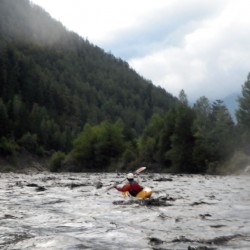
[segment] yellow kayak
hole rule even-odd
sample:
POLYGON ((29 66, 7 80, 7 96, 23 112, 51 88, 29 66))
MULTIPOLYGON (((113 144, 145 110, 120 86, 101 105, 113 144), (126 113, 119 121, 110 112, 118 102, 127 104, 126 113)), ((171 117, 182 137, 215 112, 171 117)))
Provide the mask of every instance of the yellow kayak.
MULTIPOLYGON (((153 192, 151 188, 147 187, 144 188, 144 189, 135 196, 135 198, 141 199, 145 199, 150 198, 153 192)), ((128 191, 124 192, 122 192, 122 195, 125 197, 131 196, 130 195, 128 191)))

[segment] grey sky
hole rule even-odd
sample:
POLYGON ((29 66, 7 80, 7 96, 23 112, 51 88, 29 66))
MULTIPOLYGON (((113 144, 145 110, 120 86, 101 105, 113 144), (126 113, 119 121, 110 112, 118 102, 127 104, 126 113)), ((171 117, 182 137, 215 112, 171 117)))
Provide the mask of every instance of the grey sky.
POLYGON ((155 84, 164 88, 169 92, 177 96, 182 88, 184 89, 189 99, 193 101, 204 95, 211 99, 221 99, 233 93, 240 93, 241 87, 250 71, 250 14, 250 1, 244 0, 133 0, 32 0, 50 13, 52 17, 62 22, 68 29, 72 30, 105 50, 126 61, 141 75, 155 84))

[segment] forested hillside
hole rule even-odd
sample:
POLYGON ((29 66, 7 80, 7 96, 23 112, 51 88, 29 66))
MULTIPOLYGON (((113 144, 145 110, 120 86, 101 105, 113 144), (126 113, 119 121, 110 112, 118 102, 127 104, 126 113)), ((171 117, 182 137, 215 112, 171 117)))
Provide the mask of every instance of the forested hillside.
MULTIPOLYGON (((144 79, 131 69, 127 63, 107 53, 75 34, 66 30, 61 23, 54 20, 41 8, 32 4, 27 0, 0 0, 0 80, 1 84, 0 95, 1 107, 4 111, 1 135, 15 146, 19 146, 28 138, 38 147, 31 146, 32 151, 57 150, 67 151, 71 149, 73 139, 86 123, 95 125, 105 120, 114 121, 120 119, 133 135, 137 135, 142 132, 146 124, 154 113, 162 114, 174 105, 175 99, 163 89, 156 87, 150 82, 144 79)), ((5 147, 2 142, 1 153, 6 154, 12 151, 11 145, 5 147)))
MULTIPOLYGON (((45 11, 26 0, 0 0, 0 155, 1 159, 12 159, 20 155, 31 154, 43 158, 50 157, 49 165, 51 171, 97 171, 126 170, 145 165, 152 171, 187 173, 221 173, 243 171, 250 163, 250 74, 242 87, 242 95, 239 99, 239 107, 236 113, 237 122, 235 123, 223 101, 217 100, 212 103, 203 95, 191 106, 183 89, 177 99, 161 88, 155 86, 132 70, 127 63, 85 40, 74 33, 66 30, 62 24, 52 19, 45 11)), ((0 160, 0 171, 3 170, 0 160)), ((15 159, 14 165, 19 161, 15 159)))

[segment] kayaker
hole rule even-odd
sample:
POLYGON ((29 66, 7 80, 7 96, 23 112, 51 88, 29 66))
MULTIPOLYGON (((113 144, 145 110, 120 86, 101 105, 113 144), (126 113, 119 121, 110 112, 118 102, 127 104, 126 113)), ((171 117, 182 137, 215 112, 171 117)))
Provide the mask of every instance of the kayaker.
POLYGON ((134 197, 140 192, 143 190, 143 187, 138 184, 139 183, 134 180, 134 174, 132 173, 131 173, 127 174, 127 176, 128 183, 126 183, 123 187, 119 187, 116 185, 114 185, 114 189, 115 187, 118 191, 123 192, 129 192, 130 195, 134 197))

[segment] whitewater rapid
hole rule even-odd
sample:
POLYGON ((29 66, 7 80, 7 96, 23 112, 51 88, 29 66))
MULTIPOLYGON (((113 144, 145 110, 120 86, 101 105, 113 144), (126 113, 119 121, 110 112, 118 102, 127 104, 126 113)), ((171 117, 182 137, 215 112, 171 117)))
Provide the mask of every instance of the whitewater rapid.
POLYGON ((107 189, 117 181, 124 179, 125 175, 98 173, 61 173, 55 174, 44 172, 31 174, 0 173, 0 249, 7 250, 28 249, 32 250, 45 249, 57 250, 100 249, 176 249, 180 250, 195 249, 250 249, 250 176, 216 176, 155 174, 143 173, 139 179, 141 185, 150 187, 155 191, 152 198, 155 202, 142 203, 123 197, 116 189, 107 189))

